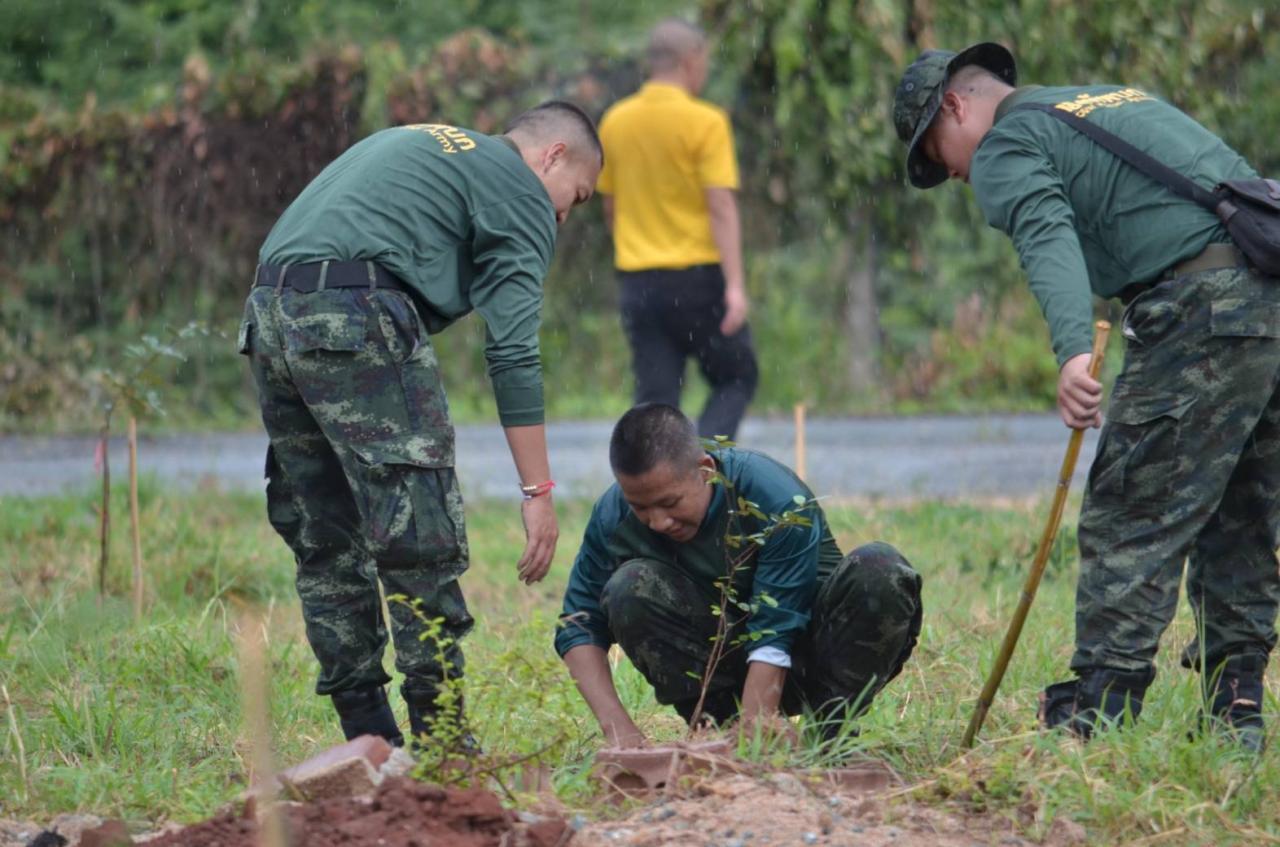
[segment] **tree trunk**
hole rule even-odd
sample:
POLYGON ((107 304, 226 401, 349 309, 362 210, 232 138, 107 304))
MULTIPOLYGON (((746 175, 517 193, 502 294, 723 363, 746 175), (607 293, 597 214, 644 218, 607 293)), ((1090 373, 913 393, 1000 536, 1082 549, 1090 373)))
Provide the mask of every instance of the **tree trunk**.
POLYGON ((872 225, 870 210, 863 206, 858 206, 848 215, 849 234, 840 247, 837 266, 843 275, 846 289, 844 321, 849 353, 847 372, 849 386, 856 396, 878 392, 879 372, 880 329, 876 289, 878 250, 872 225))

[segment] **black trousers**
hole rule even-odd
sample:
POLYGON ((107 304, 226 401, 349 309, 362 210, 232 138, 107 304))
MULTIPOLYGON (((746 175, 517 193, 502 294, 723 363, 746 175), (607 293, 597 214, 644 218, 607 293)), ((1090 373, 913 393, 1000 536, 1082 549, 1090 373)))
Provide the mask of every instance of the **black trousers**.
POLYGON ((712 391, 698 420, 699 435, 709 438, 719 434, 733 439, 758 383, 758 369, 749 327, 745 325, 735 334, 727 337, 719 331, 724 315, 724 278, 719 265, 702 265, 684 269, 619 272, 622 325, 631 347, 636 403, 658 402, 679 406, 687 357, 694 356, 712 391))

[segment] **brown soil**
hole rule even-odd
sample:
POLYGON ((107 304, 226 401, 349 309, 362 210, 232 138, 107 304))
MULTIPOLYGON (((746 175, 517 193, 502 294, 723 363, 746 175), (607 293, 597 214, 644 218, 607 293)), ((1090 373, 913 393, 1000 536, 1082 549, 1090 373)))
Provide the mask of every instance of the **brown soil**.
MULTIPOLYGON (((545 820, 530 824, 517 822, 492 792, 476 789, 444 789, 403 778, 386 779, 372 799, 365 800, 344 798, 305 804, 286 804, 285 811, 290 844, 311 847, 345 847, 349 845, 378 845, 393 847, 558 847, 567 826, 561 819, 545 820)), ((149 847, 260 847, 255 820, 228 813, 144 843, 149 847)))
POLYGON ((765 778, 737 775, 696 782, 680 794, 636 810, 619 820, 593 823, 576 834, 573 847, 745 847, 819 845, 846 845, 860 847, 974 847, 979 844, 1024 847, 1037 844, 1064 847, 1085 843, 1085 830, 1069 821, 1056 821, 1048 827, 1031 820, 1023 829, 1002 817, 967 814, 961 811, 862 794, 834 792, 820 782, 806 782, 790 774, 774 774, 765 778))

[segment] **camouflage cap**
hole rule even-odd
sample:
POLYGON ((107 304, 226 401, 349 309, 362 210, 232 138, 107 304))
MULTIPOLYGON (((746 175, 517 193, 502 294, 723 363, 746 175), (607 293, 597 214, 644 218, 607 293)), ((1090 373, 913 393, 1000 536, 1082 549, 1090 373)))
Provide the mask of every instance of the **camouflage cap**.
POLYGON ((937 114, 950 77, 959 69, 968 65, 976 64, 990 71, 1010 85, 1016 85, 1016 67, 1011 53, 1001 45, 991 42, 984 42, 969 47, 959 53, 943 50, 927 50, 906 69, 895 94, 893 118, 898 138, 909 145, 907 160, 908 177, 913 185, 920 188, 930 188, 948 180, 948 173, 945 167, 928 159, 921 148, 922 138, 937 114))

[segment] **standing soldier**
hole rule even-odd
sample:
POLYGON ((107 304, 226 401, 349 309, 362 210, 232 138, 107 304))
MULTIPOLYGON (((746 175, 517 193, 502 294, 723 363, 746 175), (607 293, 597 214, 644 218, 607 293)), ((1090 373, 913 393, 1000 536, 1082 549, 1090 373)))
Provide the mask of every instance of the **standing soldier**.
POLYGON ((601 136, 607 156, 598 186, 612 233, 619 279, 622 321, 632 352, 636 403, 659 402, 678 406, 687 357, 695 357, 712 390, 697 424, 701 436, 734 436, 759 379, 747 318, 748 305, 741 253, 739 217, 735 193, 739 181, 730 123, 723 110, 696 98, 707 77, 708 47, 702 31, 680 20, 667 20, 653 30, 648 49, 649 79, 639 92, 613 105, 601 121, 601 136))
POLYGON ((912 184, 925 189, 955 177, 969 183, 988 223, 1010 235, 1046 318, 1060 369, 1057 404, 1065 424, 1076 429, 1099 425, 1102 386, 1088 376, 1093 294, 1125 303, 1122 331, 1128 346, 1089 479, 1079 525, 1081 571, 1077 590, 1075 680, 1050 686, 1042 696, 1041 721, 1088 737, 1097 724, 1139 715, 1161 633, 1173 617, 1184 563, 1189 554, 1188 592, 1201 636, 1183 655, 1183 665, 1201 670, 1209 721, 1226 727, 1248 749, 1261 748, 1263 673, 1274 642, 1280 580, 1275 553, 1280 507, 1280 284, 1248 266, 1216 215, 1171 191, 1044 109, 1045 105, 1080 116, 1203 186, 1257 176, 1241 156, 1184 113, 1133 87, 1015 87, 1015 62, 1004 47, 986 42, 960 52, 928 51, 909 67, 897 90, 893 116, 899 137, 909 145, 908 170, 912 184))
POLYGON ((462 674, 463 658, 457 642, 473 626, 457 580, 469 564, 462 501, 454 470, 454 435, 431 337, 475 309, 489 330, 486 356, 500 418, 521 484, 526 545, 517 566, 520 579, 531 584, 547 574, 558 535, 546 447, 538 334, 543 280, 554 249, 556 226, 591 195, 604 155, 591 120, 574 105, 557 101, 543 104, 517 118, 503 137, 435 123, 379 131, 351 148, 318 175, 281 216, 266 240, 240 332, 240 351, 249 356, 270 443, 266 461, 268 518, 293 551, 308 640, 321 666, 316 693, 331 696, 347 738, 369 733, 404 743, 383 688, 390 680, 381 663, 387 637, 377 584, 419 606, 391 603, 391 632, 413 735, 420 738, 438 716, 442 682, 462 674), (424 621, 440 620, 437 643, 422 640, 424 621))

